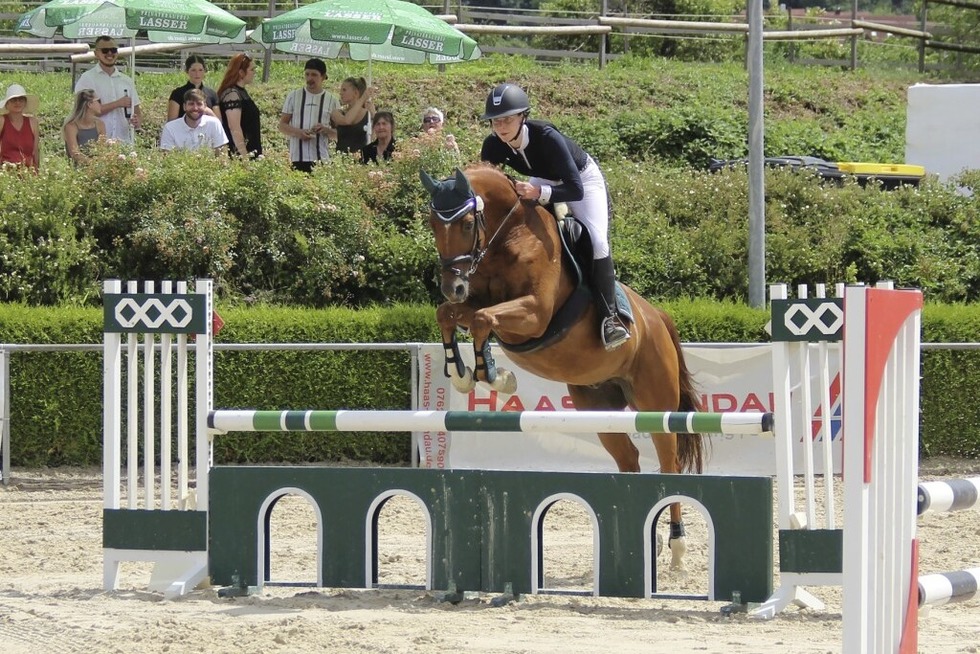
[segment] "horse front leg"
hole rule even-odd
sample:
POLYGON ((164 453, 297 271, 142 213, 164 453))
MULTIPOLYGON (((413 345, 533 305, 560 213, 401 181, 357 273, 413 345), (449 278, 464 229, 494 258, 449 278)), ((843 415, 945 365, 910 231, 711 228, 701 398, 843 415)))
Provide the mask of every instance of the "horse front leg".
MULTIPOLYGON (((444 373, 450 380, 454 388, 461 393, 468 393, 475 388, 476 381, 473 370, 466 366, 462 360, 456 333, 458 326, 466 327, 469 322, 462 322, 466 315, 462 310, 466 306, 455 304, 445 303, 437 308, 437 322, 440 327, 445 356, 444 373)), ((472 309, 468 314, 472 315, 472 309)))
POLYGON ((516 377, 512 371, 502 368, 497 368, 491 352, 491 342, 487 335, 480 344, 474 339, 474 349, 476 365, 474 373, 476 380, 487 383, 490 388, 506 394, 513 394, 517 388, 517 382, 516 377))

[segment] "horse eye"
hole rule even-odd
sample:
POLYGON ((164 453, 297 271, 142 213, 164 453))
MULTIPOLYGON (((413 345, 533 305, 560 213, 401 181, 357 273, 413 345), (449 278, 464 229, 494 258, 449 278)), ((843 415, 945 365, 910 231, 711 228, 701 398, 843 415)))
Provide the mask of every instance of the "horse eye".
POLYGON ((475 221, 468 217, 462 221, 462 228, 465 233, 471 233, 473 230, 475 225, 475 221))

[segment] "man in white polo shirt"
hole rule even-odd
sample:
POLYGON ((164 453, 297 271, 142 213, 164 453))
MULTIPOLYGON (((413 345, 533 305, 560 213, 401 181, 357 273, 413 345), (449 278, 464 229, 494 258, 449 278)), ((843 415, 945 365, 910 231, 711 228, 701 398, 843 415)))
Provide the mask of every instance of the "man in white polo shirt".
POLYGON ((206 108, 206 98, 203 92, 197 89, 190 89, 184 95, 183 104, 184 116, 165 123, 161 134, 160 145, 162 150, 184 149, 193 150, 206 147, 217 151, 227 145, 228 140, 220 120, 204 113, 206 108))
POLYGON ((101 36, 96 39, 94 51, 99 64, 81 74, 75 86, 75 93, 91 88, 101 100, 101 118, 106 126, 106 138, 129 143, 134 142, 133 129, 139 129, 142 117, 139 97, 133 80, 116 69, 116 62, 118 55, 118 47, 115 40, 109 36, 101 36))

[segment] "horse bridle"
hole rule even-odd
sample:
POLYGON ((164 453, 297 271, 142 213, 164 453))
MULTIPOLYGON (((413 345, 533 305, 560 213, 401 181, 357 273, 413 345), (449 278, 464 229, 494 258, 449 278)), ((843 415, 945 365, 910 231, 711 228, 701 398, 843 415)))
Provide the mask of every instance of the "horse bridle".
POLYGON ((492 244, 507 222, 521 204, 520 196, 499 225, 484 247, 480 248, 480 233, 486 233, 486 223, 484 213, 484 202, 481 196, 473 195, 461 205, 449 210, 437 210, 432 202, 429 206, 442 223, 449 225, 455 223, 472 211, 475 215, 476 227, 474 231, 473 242, 469 253, 456 256, 448 259, 440 257, 441 264, 443 270, 448 270, 461 279, 466 280, 475 272, 487 253, 492 244), (463 272, 461 263, 470 261, 470 266, 468 270, 463 272))

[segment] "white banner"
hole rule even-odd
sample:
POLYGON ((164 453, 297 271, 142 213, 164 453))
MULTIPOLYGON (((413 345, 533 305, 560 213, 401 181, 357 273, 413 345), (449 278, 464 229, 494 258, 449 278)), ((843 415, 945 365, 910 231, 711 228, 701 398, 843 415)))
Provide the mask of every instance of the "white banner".
MULTIPOLYGON (((604 450, 595 434, 535 434, 531 433, 425 432, 417 435, 420 467, 439 468, 543 470, 616 472, 613 458, 604 450)), ((773 411, 771 345, 718 346, 706 345, 684 345, 685 359, 702 394, 704 410, 712 412, 773 411)), ((518 390, 514 395, 501 394, 480 384, 468 394, 457 393, 444 375, 444 359, 442 345, 431 344, 421 347, 419 359, 419 410, 456 411, 528 411, 575 410, 563 384, 543 379, 516 367, 501 348, 493 348, 497 367, 509 368, 517 374, 518 390)), ((770 435, 711 435, 705 473, 723 475, 775 475, 774 440, 770 435)), ((840 465, 839 413, 840 409, 838 357, 831 356, 831 380, 832 432, 836 470, 840 465)), ((657 472, 660 466, 649 434, 633 434, 633 440, 640 452, 640 463, 642 471, 657 472)), ((467 366, 473 367, 473 348, 463 342, 460 347, 467 366)), ((813 414, 818 417, 821 413, 817 379, 814 380, 813 414)), ((812 426, 814 436, 819 430, 819 420, 810 419, 802 429, 812 426)), ((796 448, 796 471, 801 472, 801 448, 796 448)), ((803 405, 799 398, 794 396, 794 410, 803 405)))

